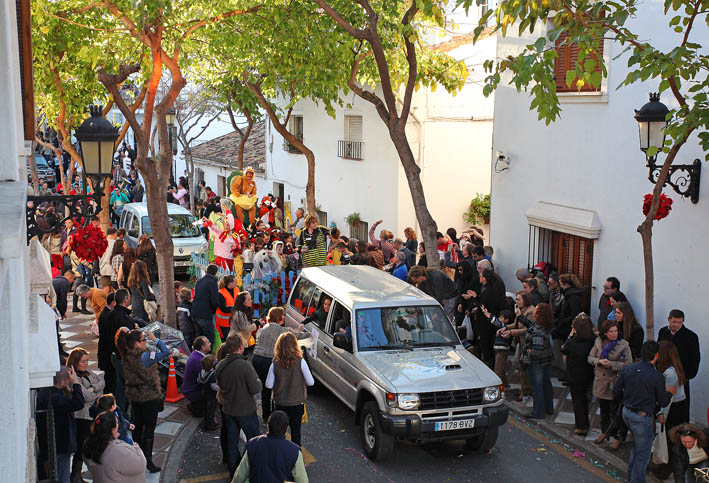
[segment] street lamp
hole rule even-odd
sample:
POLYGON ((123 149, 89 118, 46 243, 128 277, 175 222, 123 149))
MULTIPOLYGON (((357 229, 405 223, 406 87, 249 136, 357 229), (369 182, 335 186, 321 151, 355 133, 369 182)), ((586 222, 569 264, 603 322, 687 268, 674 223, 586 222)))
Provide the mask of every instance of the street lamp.
MULTIPOLYGON (((85 227, 101 210, 100 199, 103 194, 101 187, 103 179, 110 174, 115 146, 115 142, 118 137, 118 130, 107 120, 101 114, 102 106, 90 106, 90 115, 75 132, 75 136, 80 143, 81 151, 83 187, 87 191, 87 176, 92 180, 94 194, 31 196, 27 197, 26 219, 27 223, 27 237, 28 245, 32 237, 54 232, 62 227, 67 219, 71 219, 76 222, 81 218, 85 227), (40 207, 46 203, 55 203, 61 208, 60 213, 42 213, 40 207)), ((64 187, 65 191, 70 188, 64 187)))
MULTIPOLYGON (((656 163, 658 154, 662 151, 665 141, 669 110, 660 100, 659 93, 650 93, 648 102, 639 110, 635 110, 634 118, 638 122, 640 149, 645 153, 649 172, 648 178, 653 185, 657 182, 662 166, 656 163), (658 149, 656 154, 648 155, 648 151, 652 146, 658 149)), ((698 203, 701 168, 701 162, 698 158, 690 165, 671 165, 665 184, 669 184, 677 194, 691 199, 692 203, 698 203)))

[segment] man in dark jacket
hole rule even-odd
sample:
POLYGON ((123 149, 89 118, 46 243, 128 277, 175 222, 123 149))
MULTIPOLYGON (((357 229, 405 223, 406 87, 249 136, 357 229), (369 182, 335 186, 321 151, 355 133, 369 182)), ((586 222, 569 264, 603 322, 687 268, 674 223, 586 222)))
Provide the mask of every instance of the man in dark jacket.
POLYGON ((620 290, 620 281, 615 277, 608 277, 603 286, 603 293, 599 300, 599 315, 597 321, 597 327, 600 328, 601 324, 607 319, 610 312, 614 310, 610 300, 611 296, 619 292, 620 290))
POLYGON ((104 372, 105 388, 105 394, 113 393, 115 389, 115 370, 111 362, 111 355, 115 347, 115 333, 117 329, 114 325, 113 320, 113 311, 116 305, 115 300, 116 292, 112 292, 107 297, 107 302, 100 315, 99 314, 98 325, 99 336, 97 350, 98 368, 104 372))
POLYGON ((684 325, 684 315, 683 311, 676 309, 672 309, 669 314, 667 326, 660 329, 657 340, 660 341, 666 340, 674 343, 678 350, 680 358, 687 381, 685 384, 686 406, 685 404, 686 412, 682 417, 682 421, 689 421, 690 409, 690 386, 689 381, 697 375, 699 369, 701 358, 698 336, 684 325))
POLYGON ((67 296, 76 278, 79 274, 71 269, 66 269, 63 274, 54 278, 52 282, 56 297, 56 307, 62 319, 65 318, 67 307, 67 296))
POLYGON ((215 335, 214 315, 218 307, 218 285, 216 276, 218 269, 217 265, 212 264, 207 267, 205 276, 198 280, 195 286, 194 296, 192 304, 192 318, 196 325, 197 335, 204 335, 213 347, 215 335))
MULTIPOLYGON (((37 411, 49 409, 50 398, 53 411, 58 477, 58 482, 68 482, 70 478, 71 454, 77 451, 76 429, 74 412, 83 408, 85 402, 82 391, 82 387, 72 367, 62 367, 54 377, 54 385, 49 388, 44 388, 39 391, 37 398, 37 411), (70 390, 68 396, 66 390, 70 390)), ((38 412, 37 422, 39 435, 47 435, 47 417, 45 412, 38 412)), ((47 446, 48 441, 40 437, 40 452, 46 459, 49 455, 47 446)))
POLYGON ((416 265, 416 255, 409 249, 405 246, 403 241, 399 238, 396 238, 393 243, 394 249, 398 252, 403 252, 406 257, 406 265, 408 269, 416 265))
POLYGON ((248 440, 259 435, 259 426, 255 400, 253 396, 260 393, 262 389, 262 384, 254 368, 243 355, 244 350, 240 337, 228 338, 224 345, 228 355, 217 365, 216 378, 223 401, 222 408, 224 419, 222 424, 226 426, 227 442, 227 465, 232 478, 240 460, 239 449, 239 434, 242 429, 248 440))
POLYGON ((442 306, 447 316, 452 321, 455 315, 456 301, 459 294, 455 284, 448 276, 439 270, 427 270, 425 267, 413 267, 409 273, 409 280, 418 288, 428 295, 436 299, 442 306))
POLYGON ((292 481, 296 483, 307 483, 308 480, 300 447, 294 443, 285 439, 285 435, 289 420, 285 412, 281 411, 274 411, 268 419, 268 434, 253 438, 247 442, 245 454, 241 460, 235 477, 233 481, 239 483, 250 481, 254 483, 292 481))

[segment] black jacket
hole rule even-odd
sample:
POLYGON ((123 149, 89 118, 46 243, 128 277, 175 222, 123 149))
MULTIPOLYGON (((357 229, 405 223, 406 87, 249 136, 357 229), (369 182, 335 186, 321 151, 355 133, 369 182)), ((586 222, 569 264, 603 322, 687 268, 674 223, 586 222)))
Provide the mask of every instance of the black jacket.
POLYGON ((196 282, 192 310, 192 314, 193 320, 202 319, 212 319, 218 306, 218 286, 217 279, 211 275, 207 274, 196 282))
POLYGON ((105 306, 98 318, 98 328, 99 334, 97 350, 98 368, 105 371, 111 367, 111 355, 115 348, 115 333, 117 329, 114 325, 113 311, 107 306, 105 306))
POLYGON ((56 277, 52 281, 53 286, 56 296, 56 308, 63 317, 65 315, 67 308, 67 297, 72 285, 64 276, 61 275, 56 277))
MULTIPOLYGON (((37 410, 48 409, 50 397, 54 413, 56 453, 72 453, 77 450, 76 431, 74 412, 83 408, 85 403, 81 384, 74 384, 68 397, 64 390, 54 387, 44 388, 39 391, 37 398, 37 410)), ((37 419, 39 434, 47 434, 47 423, 46 412, 38 413, 37 419)), ((44 455, 48 455, 45 438, 40 438, 40 450, 44 455)))
POLYGON ((464 312, 471 309, 473 299, 471 298, 466 299, 461 296, 469 290, 480 293, 481 286, 478 273, 472 265, 465 261, 460 261, 457 266, 454 282, 458 291, 458 295, 457 304, 462 306, 464 312), (462 274, 458 273, 458 268, 462 268, 462 274))
MULTIPOLYGON (((685 473, 689 466, 689 458, 687 450, 681 442, 674 443, 673 441, 670 451, 670 462, 674 475, 675 483, 685 483, 685 473)), ((702 448, 709 456, 709 444, 702 448)), ((704 429, 705 436, 709 441, 709 430, 704 429)), ((699 444, 698 442, 694 444, 699 444)))
POLYGON ((582 311, 582 302, 584 293, 584 289, 580 287, 571 287, 563 291, 563 300, 561 306, 559 319, 555 323, 555 328, 551 335, 555 339, 566 340, 571 332, 571 327, 573 319, 582 311))
POLYGON ((674 343, 678 349, 681 362, 687 379, 692 379, 697 375, 701 359, 699 342, 696 334, 685 326, 672 335, 668 327, 663 327, 659 332, 657 342, 667 340, 674 343))
MULTIPOLYGON (((640 353, 641 349, 644 339, 644 331, 640 325, 636 325, 631 331, 631 333, 628 341, 633 357, 633 359, 636 360, 640 359, 640 353)), ((618 322, 618 331, 620 336, 623 337, 624 331, 623 322, 618 322)))
POLYGON ((453 299, 458 296, 458 291, 453 281, 444 273, 438 270, 432 270, 427 272, 427 279, 419 284, 418 288, 428 295, 436 299, 440 303, 442 304, 444 300, 453 299))
POLYGON ((566 363, 566 379, 569 384, 573 384, 586 385, 592 383, 594 376, 594 367, 588 363, 588 356, 595 342, 595 338, 580 340, 575 337, 570 337, 561 348, 561 353, 567 356, 566 363))

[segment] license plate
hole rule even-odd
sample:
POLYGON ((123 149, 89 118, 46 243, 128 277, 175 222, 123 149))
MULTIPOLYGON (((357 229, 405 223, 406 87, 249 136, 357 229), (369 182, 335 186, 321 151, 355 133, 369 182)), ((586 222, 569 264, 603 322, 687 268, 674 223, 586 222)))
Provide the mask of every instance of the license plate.
POLYGON ((188 266, 189 266, 193 263, 190 261, 175 261, 174 265, 179 267, 188 266))
POLYGON ((470 429, 474 427, 475 419, 468 419, 467 420, 451 421, 447 421, 439 422, 435 423, 435 431, 446 431, 455 430, 470 429))

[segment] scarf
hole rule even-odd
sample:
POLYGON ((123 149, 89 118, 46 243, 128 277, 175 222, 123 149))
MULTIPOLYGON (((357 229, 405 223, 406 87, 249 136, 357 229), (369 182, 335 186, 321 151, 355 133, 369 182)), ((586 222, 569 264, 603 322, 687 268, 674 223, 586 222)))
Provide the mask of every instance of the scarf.
POLYGON ((621 339, 619 338, 609 343, 605 346, 603 348, 600 355, 600 359, 608 359, 608 357, 609 353, 613 351, 613 350, 619 341, 621 339))

